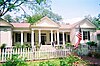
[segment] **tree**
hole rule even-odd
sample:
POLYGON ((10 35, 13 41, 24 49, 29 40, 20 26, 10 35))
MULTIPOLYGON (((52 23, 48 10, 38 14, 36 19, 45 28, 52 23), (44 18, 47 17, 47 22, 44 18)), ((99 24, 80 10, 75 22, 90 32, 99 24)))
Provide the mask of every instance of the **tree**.
POLYGON ((35 12, 37 12, 37 13, 42 15, 43 17, 46 16, 50 18, 54 21, 56 22, 62 20, 62 17, 57 14, 54 13, 50 10, 42 8, 41 8, 35 12))
POLYGON ((30 6, 31 4, 33 8, 35 5, 35 4, 39 5, 46 4, 46 0, 0 0, 0 18, 8 12, 10 12, 14 10, 19 11, 21 8, 24 12, 25 13, 26 13, 22 7, 21 5, 23 4, 24 5, 28 4, 30 6))
POLYGON ((100 14, 98 14, 98 17, 94 17, 92 21, 96 26, 98 30, 99 29, 100 31, 100 14))
POLYGON ((29 23, 34 23, 41 19, 43 16, 39 14, 37 14, 33 15, 32 17, 30 16, 28 16, 26 21, 29 23))
POLYGON ((98 17, 93 17, 93 18, 89 15, 85 16, 85 18, 89 19, 91 23, 92 22, 97 28, 98 29, 100 29, 100 15, 99 13, 98 17))
POLYGON ((4 19, 9 22, 13 22, 15 21, 11 18, 13 17, 11 16, 8 14, 4 16, 4 19))
POLYGON ((49 10, 45 9, 40 9, 42 10, 37 10, 35 15, 31 16, 29 16, 25 19, 27 19, 27 22, 31 23, 35 23, 36 22, 45 16, 49 17, 50 18, 54 21, 56 22, 61 20, 63 18, 57 14, 56 14, 49 10))

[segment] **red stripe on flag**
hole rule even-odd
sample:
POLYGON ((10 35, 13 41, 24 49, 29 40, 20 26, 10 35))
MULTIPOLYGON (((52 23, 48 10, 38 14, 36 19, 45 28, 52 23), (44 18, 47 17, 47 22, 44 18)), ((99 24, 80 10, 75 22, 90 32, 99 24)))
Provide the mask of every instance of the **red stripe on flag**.
POLYGON ((82 36, 80 31, 76 36, 78 37, 78 40, 74 46, 75 46, 76 49, 79 45, 81 40, 82 40, 82 36))

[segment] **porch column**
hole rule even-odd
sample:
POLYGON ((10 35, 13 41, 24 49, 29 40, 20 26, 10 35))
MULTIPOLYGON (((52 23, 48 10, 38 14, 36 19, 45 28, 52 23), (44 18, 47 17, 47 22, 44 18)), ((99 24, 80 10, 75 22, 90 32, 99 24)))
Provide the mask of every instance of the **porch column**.
POLYGON ((39 45, 41 42, 41 30, 39 30, 39 45))
POLYGON ((21 45, 23 45, 23 31, 21 31, 21 45))
POLYGON ((54 37, 55 35, 55 42, 56 40, 56 31, 54 37))
POLYGON ((57 42, 59 46, 59 31, 57 29, 57 42))
POLYGON ((34 30, 32 30, 31 35, 31 45, 33 49, 34 46, 34 30))
POLYGON ((64 31, 63 32, 63 45, 65 48, 65 42, 64 31))
POLYGON ((53 30, 51 30, 51 44, 52 46, 53 38, 53 30))
POLYGON ((82 41, 83 39, 83 31, 81 31, 82 37, 82 41))

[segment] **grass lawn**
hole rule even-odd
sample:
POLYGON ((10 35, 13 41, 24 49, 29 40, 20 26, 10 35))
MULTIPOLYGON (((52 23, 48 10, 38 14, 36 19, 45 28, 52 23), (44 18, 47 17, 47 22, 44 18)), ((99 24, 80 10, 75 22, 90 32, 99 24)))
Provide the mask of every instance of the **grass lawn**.
POLYGON ((49 62, 55 64, 57 66, 61 65, 60 64, 60 60, 58 59, 51 59, 47 60, 43 60, 35 61, 31 61, 27 62, 28 66, 39 66, 40 62, 41 63, 49 62))
MULTIPOLYGON (((79 66, 87 66, 87 62, 86 62, 79 57, 78 56, 70 55, 64 58, 55 59, 41 60, 29 61, 25 62, 22 58, 18 58, 18 55, 14 55, 13 57, 13 61, 11 58, 10 61, 9 61, 4 64, 7 64, 7 66, 9 65, 10 66, 13 64, 16 64, 14 65, 19 64, 18 66, 20 65, 23 66, 22 64, 24 63, 25 64, 27 63, 28 66, 70 66, 74 65, 75 66, 77 63, 78 65, 79 66), (21 63, 20 64, 20 62, 21 62, 21 63)), ((1 65, 0 64, 0 66, 1 66, 1 65)), ((26 66, 27 65, 25 65, 25 66, 26 66)))

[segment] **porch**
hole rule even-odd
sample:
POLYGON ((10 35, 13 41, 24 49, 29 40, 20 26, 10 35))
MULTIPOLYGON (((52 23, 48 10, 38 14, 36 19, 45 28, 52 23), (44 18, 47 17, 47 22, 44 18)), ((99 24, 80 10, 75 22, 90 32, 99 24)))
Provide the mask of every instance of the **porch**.
POLYGON ((15 46, 17 44, 22 44, 20 45, 27 44, 28 44, 32 46, 33 47, 37 45, 41 46, 42 45, 52 45, 53 47, 56 46, 62 46, 60 45, 65 46, 66 41, 67 42, 70 42, 70 33, 68 32, 63 32, 65 31, 61 32, 56 30, 33 30, 31 31, 14 31, 13 34, 13 46, 15 46))

